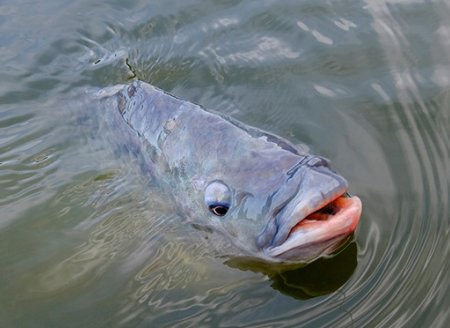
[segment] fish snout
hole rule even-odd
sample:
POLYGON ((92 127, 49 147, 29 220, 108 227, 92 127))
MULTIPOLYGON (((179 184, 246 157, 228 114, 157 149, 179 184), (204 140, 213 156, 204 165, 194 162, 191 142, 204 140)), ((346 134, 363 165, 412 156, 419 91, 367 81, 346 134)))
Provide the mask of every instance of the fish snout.
MULTIPOLYGON (((257 245, 264 250, 279 246, 284 243, 291 233, 291 230, 309 215, 325 206, 344 194, 345 194, 348 188, 348 183, 344 178, 330 169, 328 160, 318 156, 308 156, 307 160, 302 161, 301 165, 296 165, 295 172, 291 172, 294 176, 285 183, 296 183, 295 193, 288 195, 278 195, 287 199, 281 208, 273 209, 272 214, 263 231, 257 238, 257 245)), ((280 189, 280 192, 287 189, 280 189)))

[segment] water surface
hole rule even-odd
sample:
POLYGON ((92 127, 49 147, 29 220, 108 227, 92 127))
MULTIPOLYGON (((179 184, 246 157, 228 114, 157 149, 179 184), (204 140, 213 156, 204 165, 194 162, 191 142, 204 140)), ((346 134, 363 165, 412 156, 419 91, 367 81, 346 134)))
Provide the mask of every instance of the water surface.
POLYGON ((445 327, 450 318, 449 236, 450 138, 450 5, 443 1, 238 1, 47 1, 35 2, 4 0, 0 5, 0 194, 0 327, 9 327, 386 327, 445 327), (88 100, 89 91, 138 78, 180 97, 282 136, 332 160, 333 167, 348 179, 352 193, 361 197, 365 209, 353 241, 336 257, 316 262, 304 268, 280 272, 249 263, 230 261, 215 243, 214 236, 188 225, 128 154, 121 154, 113 139, 96 133, 103 117, 88 100))

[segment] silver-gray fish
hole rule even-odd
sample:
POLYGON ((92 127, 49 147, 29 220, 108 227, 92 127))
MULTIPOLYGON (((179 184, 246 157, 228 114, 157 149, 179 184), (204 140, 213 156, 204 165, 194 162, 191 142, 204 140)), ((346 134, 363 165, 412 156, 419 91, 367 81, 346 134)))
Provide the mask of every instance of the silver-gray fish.
POLYGON ((128 133, 138 146, 138 152, 144 155, 146 165, 154 178, 168 194, 186 219, 198 226, 204 227, 224 236, 246 256, 269 262, 308 262, 333 252, 356 230, 362 207, 360 199, 347 193, 348 183, 344 178, 329 168, 329 162, 322 157, 311 154, 284 139, 207 110, 195 104, 181 100, 143 82, 135 81, 128 85, 121 85, 105 89, 99 93, 108 98, 122 125, 120 133, 128 133))

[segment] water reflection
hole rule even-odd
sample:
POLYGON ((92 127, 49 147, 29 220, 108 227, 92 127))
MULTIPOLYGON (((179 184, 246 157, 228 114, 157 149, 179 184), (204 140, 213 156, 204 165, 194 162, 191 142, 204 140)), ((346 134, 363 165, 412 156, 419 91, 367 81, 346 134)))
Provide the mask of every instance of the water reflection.
POLYGON ((296 265, 282 266, 253 261, 250 259, 239 258, 231 259, 224 263, 230 266, 237 269, 263 273, 269 277, 271 281, 271 286, 282 293, 298 299, 307 299, 332 293, 339 289, 350 277, 353 273, 357 265, 357 246, 355 242, 351 242, 342 250, 337 254, 329 258, 321 258, 307 265, 296 265))
MULTIPOLYGON (((450 317, 449 241, 450 147, 450 7, 448 1, 367 0, 363 2, 271 1, 106 1, 93 5, 91 1, 7 1, 0 3, 0 48, 4 58, 0 73, 0 259, 0 327, 66 326, 70 327, 221 326, 236 327, 251 326, 332 327, 395 326, 445 327, 450 317), (115 158, 105 154, 110 143, 61 114, 68 113, 68 93, 84 98, 86 89, 125 82, 135 76, 173 94, 309 146, 314 151, 331 159, 335 168, 350 180, 351 192, 361 196, 365 210, 352 244, 334 258, 319 260, 306 267, 273 271, 247 263, 226 263, 211 247, 216 240, 206 240, 204 233, 188 229, 164 207, 164 202, 150 203, 154 196, 146 186, 129 191, 143 177, 115 158)), ((86 113, 85 103, 75 103, 71 112, 86 113)))

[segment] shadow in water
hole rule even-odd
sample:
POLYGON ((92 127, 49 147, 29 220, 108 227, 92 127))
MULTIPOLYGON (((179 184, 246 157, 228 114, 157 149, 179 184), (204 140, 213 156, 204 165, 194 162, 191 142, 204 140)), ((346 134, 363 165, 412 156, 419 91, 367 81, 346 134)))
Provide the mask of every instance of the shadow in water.
POLYGON ((321 258, 309 264, 285 265, 275 265, 261 262, 246 258, 236 258, 224 262, 231 267, 246 271, 251 271, 264 273, 270 278, 272 282, 271 286, 282 293, 298 299, 307 299, 332 293, 342 286, 350 277, 356 268, 357 262, 357 244, 353 241, 337 254, 329 258, 321 258))

